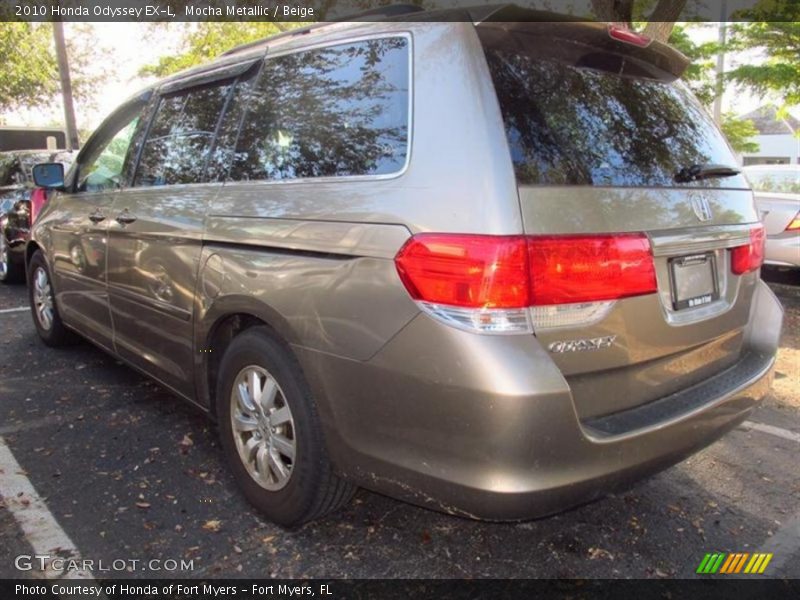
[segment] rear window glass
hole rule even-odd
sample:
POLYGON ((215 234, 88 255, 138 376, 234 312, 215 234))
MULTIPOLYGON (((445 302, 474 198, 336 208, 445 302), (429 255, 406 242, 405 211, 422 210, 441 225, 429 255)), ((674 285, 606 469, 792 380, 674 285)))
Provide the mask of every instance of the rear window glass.
MULTIPOLYGON (((522 54, 510 49, 486 48, 486 55, 501 109, 517 178, 520 184, 622 186, 674 186, 677 171, 695 164, 718 164, 735 167, 737 163, 726 142, 706 111, 683 84, 643 78, 625 77, 609 72, 566 63, 543 54, 522 54)), ((724 179, 696 181, 688 185, 727 185, 724 179)))
POLYGON ((230 175, 233 180, 287 180, 301 178, 390 174, 400 171, 405 163, 407 154, 409 90, 409 51, 407 38, 387 37, 295 53, 268 59, 248 102, 248 110, 239 138, 230 175))

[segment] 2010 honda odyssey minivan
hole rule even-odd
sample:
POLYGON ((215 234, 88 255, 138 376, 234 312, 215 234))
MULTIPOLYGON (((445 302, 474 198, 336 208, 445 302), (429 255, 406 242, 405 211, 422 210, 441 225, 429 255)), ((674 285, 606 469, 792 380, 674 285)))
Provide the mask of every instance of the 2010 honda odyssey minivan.
POLYGON ((557 512, 675 463, 739 424, 769 389, 783 310, 759 277, 764 235, 748 188, 720 131, 679 80, 687 60, 670 47, 599 23, 558 21, 550 15, 487 7, 447 23, 434 13, 414 13, 386 21, 319 24, 231 51, 209 64, 166 79, 122 105, 91 137, 66 177, 55 166, 39 165, 38 181, 59 189, 37 221, 26 254, 33 319, 45 344, 60 345, 76 332, 208 412, 218 421, 225 454, 245 496, 272 520, 289 526, 315 518, 345 504, 357 485, 452 514, 511 521, 557 512))

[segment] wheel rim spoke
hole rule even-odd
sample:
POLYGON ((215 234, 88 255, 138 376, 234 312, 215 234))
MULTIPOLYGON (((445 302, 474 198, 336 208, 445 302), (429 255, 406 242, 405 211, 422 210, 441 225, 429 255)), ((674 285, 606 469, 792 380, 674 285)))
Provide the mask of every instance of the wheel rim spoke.
POLYGON ((256 456, 257 467, 259 476, 264 480, 269 481, 271 480, 269 466, 269 454, 267 449, 263 444, 259 446, 256 456))
POLYGON ((283 406, 270 414, 270 421, 273 426, 279 426, 289 422, 292 417, 290 412, 287 406, 283 406))
POLYGON ((265 415, 274 407, 275 399, 277 395, 278 389, 277 383, 272 377, 268 377, 262 394, 259 400, 261 407, 265 415))
POLYGON ((244 382, 240 382, 237 387, 237 402, 242 413, 249 414, 253 413, 256 409, 248 390, 247 384, 244 382))
POLYGON ((247 432, 254 431, 258 429, 258 424, 256 420, 248 415, 241 414, 234 416, 234 426, 238 432, 247 432))
POLYGON ((244 453, 248 462, 252 462, 258 449, 262 444, 260 441, 253 437, 251 437, 244 445, 244 453))
POLYGON ((282 435, 276 434, 271 437, 274 448, 282 455, 293 460, 295 455, 295 448, 294 443, 282 435))
POLYGON ((248 375, 248 391, 255 407, 259 404, 262 392, 261 379, 257 371, 253 370, 248 375))
POLYGON ((278 452, 273 448, 268 452, 269 460, 269 464, 273 473, 274 473, 279 481, 287 481, 290 475, 290 470, 283 462, 278 452))

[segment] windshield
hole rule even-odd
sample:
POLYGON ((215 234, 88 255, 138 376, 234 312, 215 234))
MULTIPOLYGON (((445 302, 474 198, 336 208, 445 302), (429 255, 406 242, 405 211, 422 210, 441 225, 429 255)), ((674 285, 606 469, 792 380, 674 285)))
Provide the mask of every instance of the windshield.
POLYGON ((613 63, 598 53, 583 53, 578 56, 551 48, 564 41, 535 38, 535 50, 486 48, 486 55, 505 123, 506 132, 518 181, 522 184, 554 185, 743 187, 742 177, 704 179, 679 185, 674 178, 680 170, 695 165, 715 164, 735 167, 737 163, 727 143, 707 113, 683 84, 644 77, 622 76, 598 66, 613 63))

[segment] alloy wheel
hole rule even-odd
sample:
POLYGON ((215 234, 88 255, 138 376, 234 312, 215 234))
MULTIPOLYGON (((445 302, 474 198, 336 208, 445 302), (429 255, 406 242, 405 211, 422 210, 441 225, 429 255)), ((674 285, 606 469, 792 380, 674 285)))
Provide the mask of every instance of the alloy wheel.
POLYGON ((238 454, 249 475, 262 487, 271 491, 280 490, 288 484, 294 467, 297 448, 294 421, 291 410, 277 382, 264 367, 250 365, 241 370, 235 379, 230 399, 231 405, 231 424, 238 454))
POLYGON ((34 273, 33 284, 34 284, 33 293, 34 306, 37 319, 40 325, 44 330, 49 331, 53 324, 53 318, 54 314, 53 309, 54 304, 53 301, 52 289, 47 272, 43 267, 37 267, 34 273))

